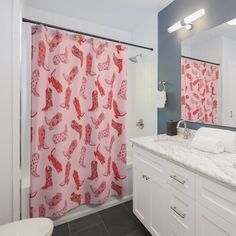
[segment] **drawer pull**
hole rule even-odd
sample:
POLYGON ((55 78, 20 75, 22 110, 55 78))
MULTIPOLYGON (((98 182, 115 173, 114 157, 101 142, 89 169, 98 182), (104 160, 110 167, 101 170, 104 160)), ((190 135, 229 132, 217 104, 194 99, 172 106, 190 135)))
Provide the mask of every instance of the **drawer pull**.
POLYGON ((183 219, 187 216, 185 215, 187 214, 179 212, 179 209, 178 211, 177 207, 170 206, 172 207, 170 207, 171 209, 172 210, 183 219))
POLYGON ((169 177, 183 185, 187 182, 184 180, 180 180, 176 175, 172 175, 169 177))

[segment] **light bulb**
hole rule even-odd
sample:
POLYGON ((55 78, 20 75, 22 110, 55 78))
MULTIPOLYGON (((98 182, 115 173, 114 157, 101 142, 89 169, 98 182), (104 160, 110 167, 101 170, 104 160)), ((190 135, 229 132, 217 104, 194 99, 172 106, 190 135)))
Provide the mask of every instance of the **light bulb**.
POLYGON ((180 21, 176 23, 175 24, 168 28, 168 32, 171 33, 178 30, 182 28, 184 26, 180 23, 182 22, 180 21))
POLYGON ((227 24, 232 26, 236 25, 236 17, 235 19, 228 21, 227 24))
POLYGON ((199 9, 201 10, 197 11, 190 15, 184 18, 184 23, 187 25, 193 22, 204 15, 205 15, 205 10, 203 9, 199 9))

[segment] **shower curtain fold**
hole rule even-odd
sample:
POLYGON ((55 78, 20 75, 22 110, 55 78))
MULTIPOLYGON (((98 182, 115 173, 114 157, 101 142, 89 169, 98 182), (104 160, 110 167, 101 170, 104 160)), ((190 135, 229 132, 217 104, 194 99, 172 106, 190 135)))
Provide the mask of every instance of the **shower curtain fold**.
POLYGON ((61 216, 71 209, 82 204, 101 204, 108 200, 112 195, 123 196, 126 190, 126 105, 127 101, 126 92, 127 82, 126 59, 126 47, 104 42, 97 39, 87 39, 80 35, 72 35, 65 32, 51 29, 41 26, 33 26, 32 31, 32 66, 31 95, 31 180, 30 213, 31 217, 57 217, 61 216))

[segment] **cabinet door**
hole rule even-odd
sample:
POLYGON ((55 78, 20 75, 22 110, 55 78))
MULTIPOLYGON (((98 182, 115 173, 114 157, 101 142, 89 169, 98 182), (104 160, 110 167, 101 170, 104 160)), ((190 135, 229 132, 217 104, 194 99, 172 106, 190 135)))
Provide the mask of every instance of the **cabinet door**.
POLYGON ((166 234, 166 204, 166 190, 165 186, 166 186, 164 181, 160 176, 158 177, 153 177, 148 180, 150 187, 150 215, 150 230, 153 236, 165 236, 166 234))
POLYGON ((209 235, 216 236, 235 236, 236 234, 236 227, 235 227, 228 222, 223 219, 219 216, 211 212, 211 211, 204 207, 198 204, 197 206, 196 213, 197 211, 196 220, 196 235, 199 236, 211 236, 209 235))
POLYGON ((149 189, 149 185, 143 173, 139 170, 135 168, 133 170, 133 209, 134 213, 142 223, 146 226, 147 226, 149 220, 148 217, 150 209, 149 208, 149 195, 150 197, 149 189))

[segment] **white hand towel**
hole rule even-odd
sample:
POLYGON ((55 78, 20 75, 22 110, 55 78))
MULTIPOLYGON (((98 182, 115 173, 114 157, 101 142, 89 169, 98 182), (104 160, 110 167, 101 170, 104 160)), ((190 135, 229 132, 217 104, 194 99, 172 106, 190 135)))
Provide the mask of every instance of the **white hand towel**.
POLYGON ((211 138, 215 138, 221 140, 225 148, 225 151, 228 152, 234 152, 236 149, 236 132, 221 129, 211 128, 201 127, 201 128, 197 130, 196 135, 197 137, 198 135, 211 138))
POLYGON ((166 91, 162 90, 164 91, 157 91, 157 108, 164 108, 166 103, 167 98, 166 95, 166 91))
POLYGON ((194 137, 191 144, 191 147, 199 150, 202 151, 216 154, 224 152, 224 146, 222 141, 216 138, 203 136, 199 135, 198 135, 194 137))

